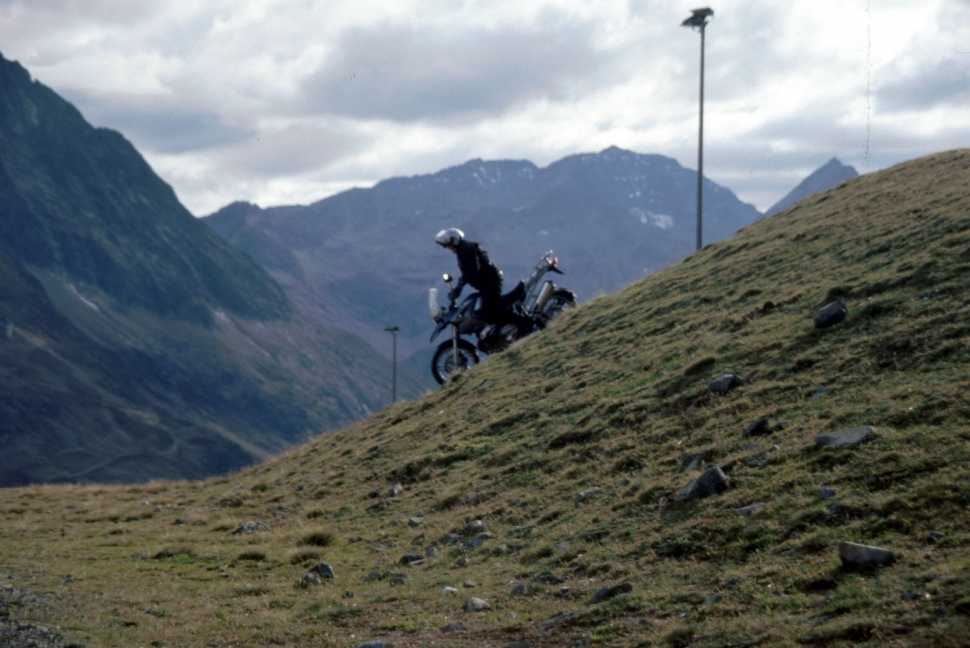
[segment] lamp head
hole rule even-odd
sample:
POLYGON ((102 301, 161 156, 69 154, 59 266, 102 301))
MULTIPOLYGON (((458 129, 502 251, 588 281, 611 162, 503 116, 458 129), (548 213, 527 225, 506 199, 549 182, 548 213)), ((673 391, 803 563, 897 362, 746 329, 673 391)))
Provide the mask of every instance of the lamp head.
POLYGON ((706 7, 704 8, 696 9, 692 10, 692 15, 686 19, 681 24, 682 26, 691 27, 704 27, 707 23, 708 19, 713 16, 714 13, 712 9, 706 7))

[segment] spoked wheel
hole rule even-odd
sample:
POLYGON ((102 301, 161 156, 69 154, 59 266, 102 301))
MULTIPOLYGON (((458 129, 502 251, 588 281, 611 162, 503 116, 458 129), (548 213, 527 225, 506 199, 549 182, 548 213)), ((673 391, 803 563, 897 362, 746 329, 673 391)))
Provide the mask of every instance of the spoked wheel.
POLYGON ((437 349, 432 360, 432 372, 435 379, 439 384, 443 384, 455 374, 465 370, 479 362, 478 356, 475 347, 465 340, 459 339, 457 346, 457 358, 454 352, 453 343, 449 341, 442 343, 437 349))

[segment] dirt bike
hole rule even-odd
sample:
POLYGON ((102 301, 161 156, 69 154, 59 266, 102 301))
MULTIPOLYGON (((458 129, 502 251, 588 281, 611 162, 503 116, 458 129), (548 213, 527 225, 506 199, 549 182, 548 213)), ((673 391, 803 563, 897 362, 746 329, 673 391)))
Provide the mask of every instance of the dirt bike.
MULTIPOLYGON (((493 354, 502 350, 523 337, 518 327, 512 324, 498 324, 486 321, 482 315, 479 292, 471 293, 459 302, 451 299, 447 309, 437 302, 437 287, 429 290, 429 308, 436 327, 431 337, 431 343, 450 325, 452 332, 451 339, 440 343, 432 359, 432 373, 438 384, 444 384, 454 373, 462 371, 479 362, 478 352, 493 354), (477 343, 473 344, 461 336, 474 337, 477 343)), ((577 306, 576 295, 570 290, 556 286, 552 281, 541 279, 549 272, 564 274, 558 267, 558 261, 550 250, 542 257, 529 277, 521 281, 508 293, 502 296, 502 307, 531 318, 541 327, 568 308, 577 306)), ((451 287, 452 276, 444 274, 444 281, 451 287)))

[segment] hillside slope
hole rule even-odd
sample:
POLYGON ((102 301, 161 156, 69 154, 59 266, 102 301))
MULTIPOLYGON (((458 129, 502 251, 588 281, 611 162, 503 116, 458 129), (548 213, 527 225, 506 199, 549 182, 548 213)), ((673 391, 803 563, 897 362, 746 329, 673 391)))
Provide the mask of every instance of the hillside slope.
POLYGON ((847 646, 959 646, 970 636, 970 430, 967 277, 970 270, 970 150, 937 154, 847 182, 756 224, 613 296, 598 298, 419 401, 392 406, 362 423, 223 480, 106 488, 47 487, 0 490, 0 532, 9 609, 18 620, 52 624, 84 645, 221 645, 358 646, 368 639, 389 646, 847 646), (895 562, 883 567, 848 567, 838 557, 842 540, 894 551, 895 562), (722 493, 680 502, 679 493, 709 465, 717 465, 729 483, 722 493), (848 307, 844 321, 824 330, 812 325, 816 309, 838 298, 848 307), (850 428, 869 428, 864 444, 822 448, 817 437, 850 428), (724 394, 708 387, 713 379, 728 373, 744 378, 724 394), (471 596, 490 606, 470 612, 471 596), (44 604, 27 606, 24 591, 44 604))

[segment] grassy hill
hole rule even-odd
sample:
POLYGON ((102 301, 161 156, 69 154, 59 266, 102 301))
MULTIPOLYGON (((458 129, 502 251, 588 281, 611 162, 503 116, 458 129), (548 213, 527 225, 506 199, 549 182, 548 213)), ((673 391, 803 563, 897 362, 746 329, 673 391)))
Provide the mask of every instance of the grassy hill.
POLYGON ((195 483, 156 482, 135 487, 44 486, 0 491, 0 598, 13 619, 58 626, 67 640, 86 646, 357 646, 373 640, 388 646, 710 646, 965 645, 970 634, 970 425, 967 285, 970 271, 970 150, 935 155, 852 180, 755 224, 614 296, 599 298, 421 400, 392 406, 368 420, 230 477, 195 483), (891 549, 897 560, 886 567, 845 567, 838 556, 842 540, 891 549), (726 492, 680 502, 677 495, 708 464, 717 464, 730 482, 726 492), (873 433, 861 446, 818 447, 817 435, 868 425, 873 433), (849 310, 842 324, 817 330, 811 318, 819 307, 839 298, 849 310), (337 578, 300 588, 301 579, 318 563, 330 564, 337 578), (728 373, 748 381, 727 393, 711 392, 709 382, 728 373), (466 611, 470 596, 487 601, 489 610, 466 611), (762 418, 761 435, 744 436, 762 418), (248 521, 254 532, 233 533, 248 521))

